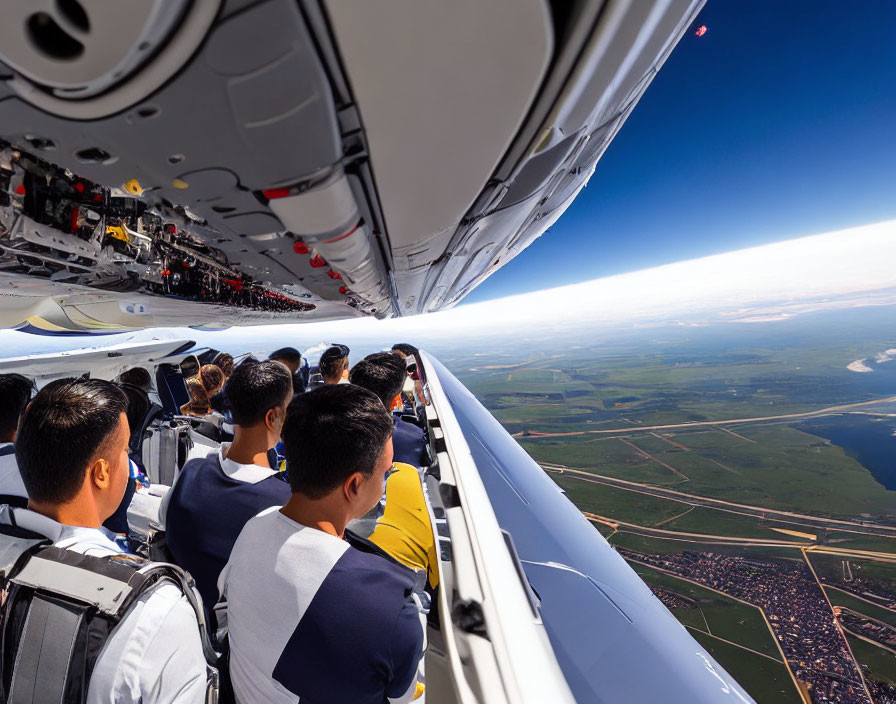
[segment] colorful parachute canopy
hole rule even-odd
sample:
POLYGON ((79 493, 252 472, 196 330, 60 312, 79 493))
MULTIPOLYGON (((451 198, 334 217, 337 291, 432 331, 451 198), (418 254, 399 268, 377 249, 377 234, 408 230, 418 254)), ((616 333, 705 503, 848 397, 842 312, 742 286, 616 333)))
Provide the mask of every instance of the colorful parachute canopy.
POLYGON ((705 25, 701 25, 695 32, 696 36, 700 37, 704 35, 705 35, 708 30, 708 29, 705 25))

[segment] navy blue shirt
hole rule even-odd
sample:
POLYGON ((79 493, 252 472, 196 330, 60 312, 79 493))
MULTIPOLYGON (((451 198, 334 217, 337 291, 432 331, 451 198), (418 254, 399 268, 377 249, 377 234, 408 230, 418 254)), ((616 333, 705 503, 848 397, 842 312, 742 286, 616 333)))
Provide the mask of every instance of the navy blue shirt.
POLYGON ((406 463, 419 468, 427 465, 426 444, 424 429, 393 415, 394 424, 393 441, 394 461, 406 463))
POLYGON ((241 465, 221 457, 221 451, 216 451, 205 458, 192 460, 186 463, 173 488, 166 515, 166 537, 168 546, 177 563, 192 574, 206 607, 210 609, 218 599, 217 580, 244 525, 254 516, 266 508, 285 505, 291 495, 290 487, 282 475, 270 469, 253 465, 241 465))

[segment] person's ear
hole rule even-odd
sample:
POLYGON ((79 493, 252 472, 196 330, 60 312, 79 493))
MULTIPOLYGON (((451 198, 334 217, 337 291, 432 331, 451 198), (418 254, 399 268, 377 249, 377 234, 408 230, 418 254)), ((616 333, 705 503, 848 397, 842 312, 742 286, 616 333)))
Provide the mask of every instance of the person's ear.
POLYGON ((88 471, 88 475, 92 483, 96 488, 106 490, 112 485, 111 466, 107 460, 101 458, 94 461, 88 471))
POLYGON ((282 415, 277 408, 270 408, 265 415, 265 424, 268 429, 273 432, 280 432, 283 423, 283 419, 282 415))
POLYGON ((345 497, 349 502, 353 502, 358 496, 360 492, 360 488, 364 478, 360 472, 355 472, 347 478, 344 484, 344 491, 345 497))

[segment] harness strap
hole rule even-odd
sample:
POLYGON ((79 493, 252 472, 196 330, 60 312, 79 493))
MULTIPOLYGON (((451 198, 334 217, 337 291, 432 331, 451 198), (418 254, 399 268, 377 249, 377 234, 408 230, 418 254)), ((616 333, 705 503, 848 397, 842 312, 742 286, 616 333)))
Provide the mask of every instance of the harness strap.
POLYGON ((75 649, 84 624, 85 610, 53 599, 47 596, 35 594, 30 604, 13 669, 8 704, 32 704, 37 701, 46 704, 67 704, 66 692, 70 666, 75 659, 75 649))
POLYGON ((39 590, 51 591, 92 606, 108 616, 119 617, 124 603, 133 591, 133 586, 128 583, 134 572, 134 567, 117 564, 112 560, 83 555, 59 547, 46 547, 30 558, 12 579, 13 583, 39 590))
POLYGON ((7 526, 3 530, 7 540, 0 542, 0 578, 9 590, 0 622, 4 647, 15 644, 9 654, 11 662, 0 654, 0 700, 8 704, 82 704, 97 657, 111 631, 140 595, 164 582, 176 584, 196 614, 207 666, 206 704, 214 704, 218 700, 219 674, 216 668, 218 656, 207 630, 204 612, 191 577, 177 566, 163 563, 148 563, 141 558, 125 555, 94 557, 53 546, 41 547, 41 540, 32 538, 27 532, 7 526), (7 556, 2 549, 4 542, 8 544, 7 556), (8 564, 4 575, 3 562, 8 564))

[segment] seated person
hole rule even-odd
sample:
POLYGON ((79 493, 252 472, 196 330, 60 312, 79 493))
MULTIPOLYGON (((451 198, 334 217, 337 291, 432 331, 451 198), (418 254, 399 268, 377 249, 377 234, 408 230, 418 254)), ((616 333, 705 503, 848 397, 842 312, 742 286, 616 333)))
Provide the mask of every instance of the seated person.
POLYGON ((140 459, 139 452, 142 439, 139 435, 152 405, 144 391, 129 383, 119 382, 119 386, 126 396, 128 404, 126 414, 131 435, 129 439, 129 479, 123 499, 117 510, 102 525, 117 535, 116 541, 126 546, 129 529, 127 513, 134 495, 138 488, 147 488, 151 485, 139 463, 140 459))
MULTIPOLYGON (((215 356, 212 364, 220 368, 224 377, 224 384, 232 374, 235 367, 235 361, 231 354, 222 352, 215 356)), ((209 405, 211 409, 225 416, 229 423, 229 412, 226 405, 226 398, 224 394, 222 385, 221 389, 216 393, 209 396, 209 405)))
MULTIPOLYGON (((29 497, 28 509, 0 507, 0 522, 40 534, 59 547, 81 554, 102 557, 123 552, 101 525, 120 505, 128 479, 128 449, 129 429, 126 416, 127 398, 113 382, 84 378, 54 381, 42 389, 26 409, 16 443, 16 456, 29 497)), ((206 666, 196 616, 178 586, 166 581, 142 594, 114 628, 96 660, 89 682, 87 703, 146 704, 198 703, 205 702, 206 666)), ((53 647, 51 631, 45 634, 48 649, 53 647)))
MULTIPOLYGON (((407 343, 397 343, 392 346, 391 351, 405 361, 408 375, 403 391, 403 397, 405 401, 406 412, 413 413, 414 401, 415 397, 421 407, 428 404, 422 392, 422 384, 417 366, 417 356, 419 352, 418 348, 407 343)), ((422 414, 419 419, 423 420, 422 414)))
POLYGON ((434 590, 439 584, 436 538, 432 526, 419 471, 409 464, 396 463, 386 482, 385 509, 368 540, 409 568, 426 572, 428 586, 434 590))
POLYGON ((142 367, 134 367, 121 373, 117 380, 120 383, 126 383, 137 387, 148 393, 152 391, 152 380, 148 371, 142 367))
POLYGON ((233 442, 204 457, 191 460, 185 464, 166 500, 165 518, 168 547, 179 565, 191 573, 207 607, 217 602, 217 579, 245 522, 267 507, 284 505, 292 494, 284 476, 269 464, 268 451, 278 443, 288 404, 292 398, 292 379, 287 368, 278 362, 266 361, 237 367, 225 386, 225 392, 235 425, 233 442))
POLYGON ((210 399, 222 389, 225 379, 223 372, 216 365, 210 364, 201 367, 197 375, 187 380, 187 385, 191 400, 180 408, 181 414, 202 417, 212 413, 210 399))
POLYGON ((318 365, 318 371, 320 375, 320 379, 312 382, 311 387, 314 388, 331 384, 347 383, 348 373, 348 359, 349 349, 346 345, 337 344, 328 348, 322 353, 318 365))
POLYGON ((218 367, 222 372, 226 380, 233 373, 234 365, 234 359, 232 355, 228 353, 221 352, 213 359, 212 364, 218 367))
MULTIPOLYGON (((8 400, 8 405, 0 409, 0 475, 0 504, 6 503, 24 508, 28 501, 28 495, 17 464, 13 446, 19 421, 31 397, 34 387, 33 382, 20 374, 0 375, 0 398, 8 400)), ((125 538, 124 545, 128 531, 127 510, 136 487, 138 476, 142 475, 136 467, 130 467, 129 478, 125 493, 118 508, 103 524, 108 530, 125 538)))
MULTIPOLYGON (((383 352, 369 355, 353 367, 349 376, 350 383, 366 388, 376 394, 386 409, 391 409, 396 399, 400 396, 404 382, 407 377, 405 361, 395 353, 383 352)), ((424 466, 427 462, 425 433, 422 428, 403 420, 397 416, 393 416, 394 425, 393 444, 396 461, 405 463, 418 467, 424 466)))
POLYGON ((269 356, 270 360, 278 361, 286 366, 289 370, 293 378, 294 390, 295 394, 303 393, 305 389, 304 379, 299 372, 302 358, 300 353, 295 347, 285 347, 272 352, 269 356))
POLYGON ((375 395, 354 385, 329 385, 295 397, 289 409, 283 432, 292 497, 282 509, 269 509, 247 522, 218 581, 222 595, 227 599, 230 640, 230 674, 237 701, 293 704, 298 701, 325 703, 384 704, 387 699, 406 702, 418 695, 417 670, 423 651, 424 633, 414 591, 416 573, 382 556, 357 549, 343 539, 346 523, 367 513, 382 497, 385 473, 392 467, 392 419, 375 395))
POLYGON ((34 383, 21 374, 0 374, 0 504, 7 503, 24 507, 27 502, 27 492, 18 469, 13 446, 21 418, 34 390, 34 383))

